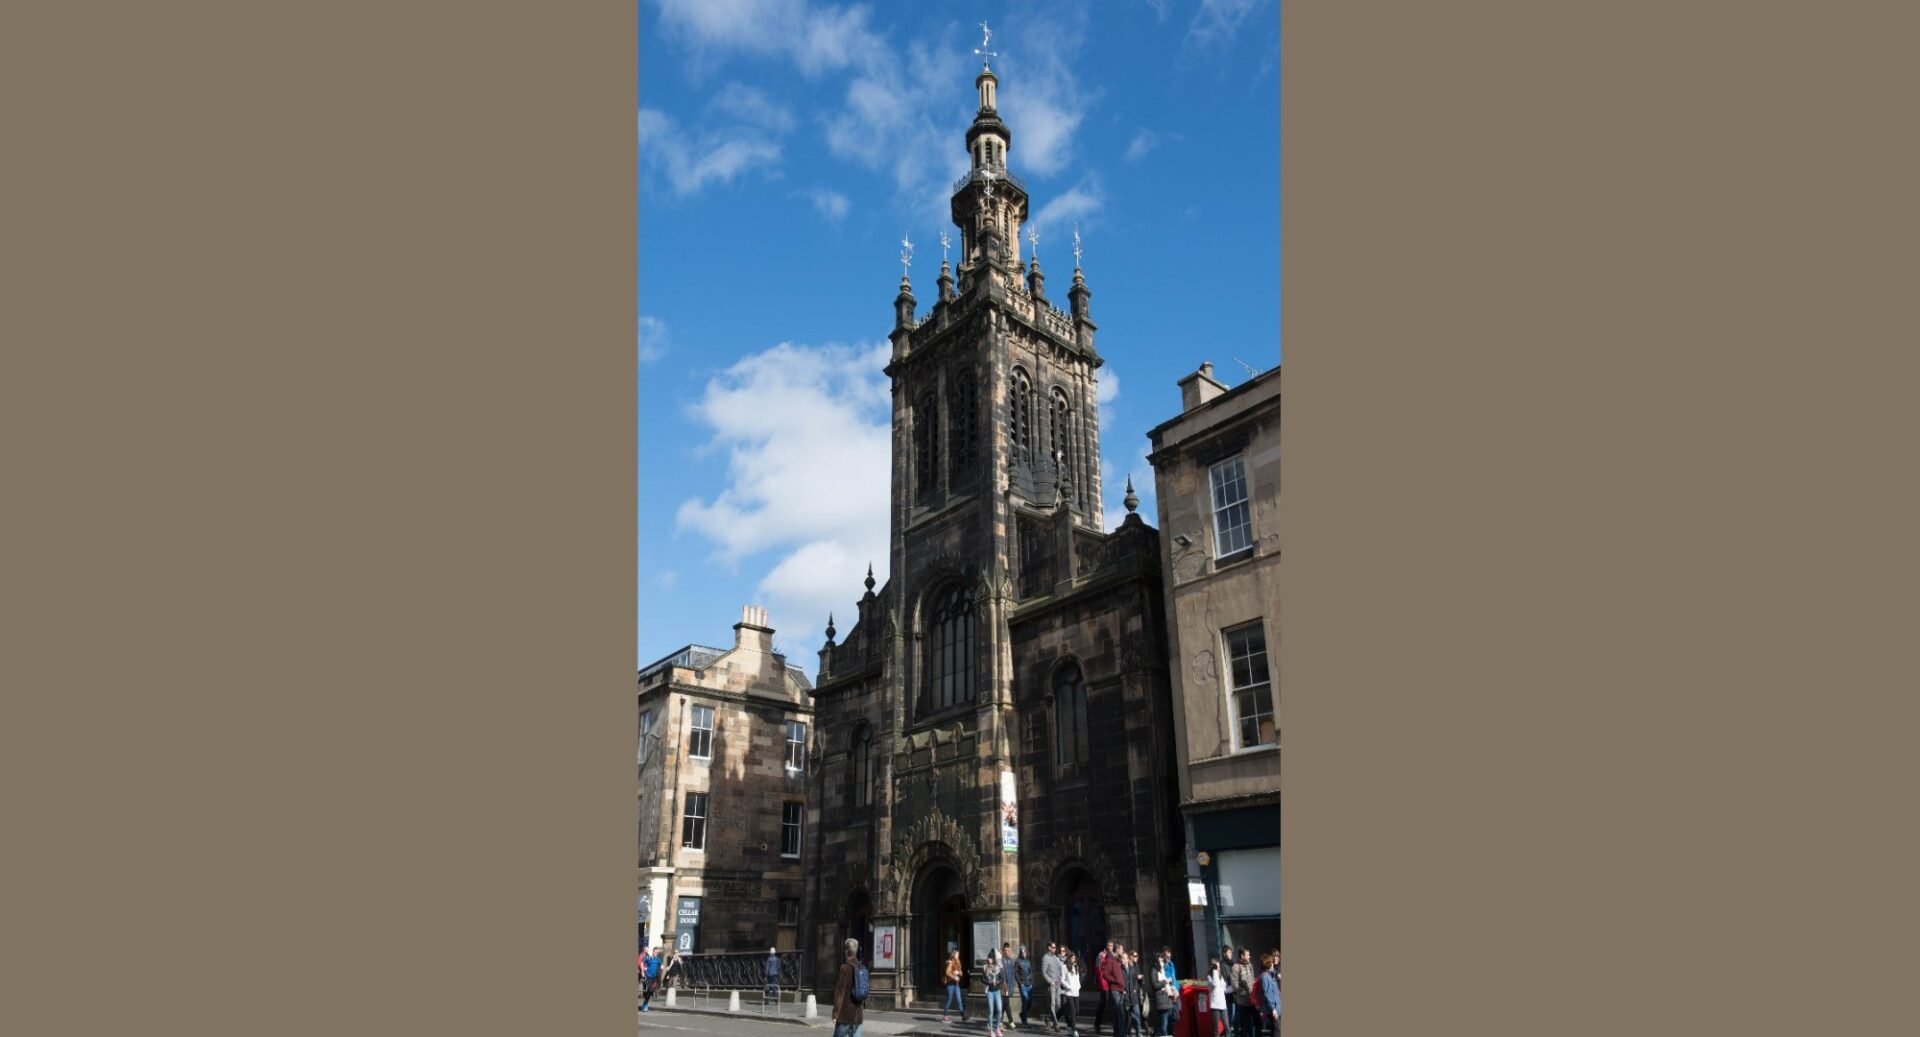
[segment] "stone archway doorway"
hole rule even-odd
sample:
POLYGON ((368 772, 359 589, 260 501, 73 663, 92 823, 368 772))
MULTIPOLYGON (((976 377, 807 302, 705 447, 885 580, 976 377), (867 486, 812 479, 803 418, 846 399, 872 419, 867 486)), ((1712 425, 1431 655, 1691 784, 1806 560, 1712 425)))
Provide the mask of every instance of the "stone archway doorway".
POLYGON ((1100 888, 1088 872, 1080 868, 1074 868, 1062 874, 1056 886, 1055 899, 1059 913, 1058 931, 1063 942, 1081 958, 1083 972, 1090 972, 1108 937, 1108 927, 1100 888))
POLYGON ((970 919, 961 875, 948 863, 933 863, 924 868, 915 884, 912 899, 912 970, 915 987, 922 997, 945 998, 944 965, 951 950, 957 949, 970 971, 972 957, 970 919))

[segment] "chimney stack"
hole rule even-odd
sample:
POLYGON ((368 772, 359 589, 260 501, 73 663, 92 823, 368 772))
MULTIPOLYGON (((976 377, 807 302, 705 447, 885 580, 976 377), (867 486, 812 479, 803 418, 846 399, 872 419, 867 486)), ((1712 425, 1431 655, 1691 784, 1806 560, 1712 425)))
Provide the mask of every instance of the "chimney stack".
POLYGON ((1227 387, 1213 378, 1213 365, 1210 361, 1202 363, 1196 372, 1185 377, 1178 382, 1182 395, 1182 413, 1189 412, 1226 392, 1227 387))
POLYGON ((745 605, 742 612, 742 621, 734 626, 736 649, 749 649, 771 654, 773 629, 768 625, 769 620, 767 610, 763 607, 755 605, 745 605))

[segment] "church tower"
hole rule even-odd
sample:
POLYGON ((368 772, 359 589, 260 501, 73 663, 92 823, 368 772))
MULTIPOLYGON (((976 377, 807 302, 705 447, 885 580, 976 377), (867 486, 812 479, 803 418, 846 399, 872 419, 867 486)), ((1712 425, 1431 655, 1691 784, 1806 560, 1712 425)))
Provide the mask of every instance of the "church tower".
POLYGON ((1043 946, 1057 929, 1077 940, 1165 931, 1138 919, 1143 901, 1161 911, 1165 897, 1135 889, 1134 875, 1153 888, 1175 862, 1162 859, 1167 810, 1136 818, 1135 789, 1171 780, 1171 718, 1167 713, 1157 535, 1132 511, 1117 531, 1103 531, 1094 322, 1077 246, 1065 311, 1050 301, 1031 232, 1028 188, 1007 166, 1015 136, 997 112, 997 76, 985 62, 974 81, 979 105, 964 137, 969 169, 953 186, 950 209, 958 240, 942 235, 943 255, 930 308, 920 313, 904 255, 886 369, 892 396, 889 578, 877 593, 871 571, 844 643, 829 622, 815 689, 819 722, 808 909, 815 947, 838 948, 837 937, 852 936, 874 950, 875 989, 899 1000, 939 988, 938 968, 949 950, 961 949, 971 973, 987 942, 1043 946), (1159 724, 1168 744, 1130 739, 1124 718, 1159 724), (1048 799, 1023 814, 1023 795, 1048 799))

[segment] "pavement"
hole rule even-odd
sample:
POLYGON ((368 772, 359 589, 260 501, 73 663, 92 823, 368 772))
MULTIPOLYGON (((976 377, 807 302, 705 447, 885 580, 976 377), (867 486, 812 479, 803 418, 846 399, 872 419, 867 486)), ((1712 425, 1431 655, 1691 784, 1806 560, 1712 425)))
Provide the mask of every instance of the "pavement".
MULTIPOLYGON (((743 998, 740 1012, 727 1012, 722 1001, 715 1007, 688 1005, 685 998, 673 1008, 657 997, 650 1012, 637 1014, 640 1031, 652 1029, 719 1035, 723 1037, 758 1037, 772 1031, 789 1032, 792 1026, 831 1030, 831 1004, 820 1004, 818 1019, 804 1019, 804 1009, 784 1004, 777 1013, 770 1013, 754 999, 743 998)), ((965 1037, 986 1034, 984 1014, 971 1012, 966 1023, 943 1023, 937 1009, 868 1009, 864 1012, 863 1037, 965 1037)), ((1031 1034, 1037 1037, 1057 1037, 1041 1021, 1027 1027, 1006 1027, 1008 1037, 1031 1034)), ((1083 1037, 1091 1034, 1090 1029, 1081 1029, 1083 1037)))

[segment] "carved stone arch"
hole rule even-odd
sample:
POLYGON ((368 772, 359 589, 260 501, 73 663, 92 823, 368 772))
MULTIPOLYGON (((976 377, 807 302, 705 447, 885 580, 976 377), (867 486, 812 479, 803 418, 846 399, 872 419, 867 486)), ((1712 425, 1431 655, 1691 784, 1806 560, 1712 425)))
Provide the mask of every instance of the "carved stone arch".
POLYGON ((894 914, 909 914, 912 883, 927 865, 937 862, 949 863, 959 875, 970 909, 984 906, 986 892, 980 866, 981 856, 977 840, 958 822, 935 807, 917 819, 895 840, 883 892, 884 902, 894 914))
POLYGON ((1114 871, 1104 854, 1089 846, 1082 835, 1072 834, 1052 841, 1022 869, 1022 899, 1036 905, 1044 904, 1052 906, 1058 885, 1068 872, 1076 868, 1086 871, 1109 903, 1127 903, 1132 899, 1118 882, 1114 871))

